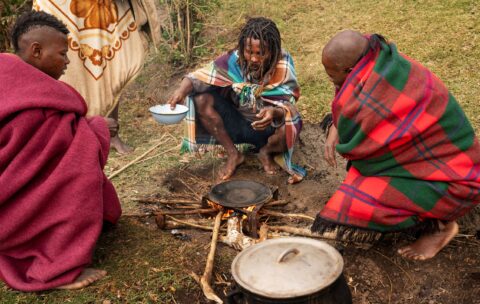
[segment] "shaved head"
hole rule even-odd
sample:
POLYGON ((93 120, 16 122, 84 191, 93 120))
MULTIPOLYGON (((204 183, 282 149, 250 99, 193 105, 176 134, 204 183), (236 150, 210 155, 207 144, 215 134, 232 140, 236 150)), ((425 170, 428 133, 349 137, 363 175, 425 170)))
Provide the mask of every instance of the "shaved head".
POLYGON ((350 30, 346 30, 335 35, 325 46, 322 53, 322 63, 324 66, 326 72, 337 89, 340 89, 349 73, 368 48, 369 44, 368 39, 358 32, 350 30))
POLYGON ((31 10, 33 11, 26 12, 18 17, 12 30, 11 36, 11 40, 15 51, 17 54, 20 50, 20 46, 19 43, 22 36, 26 34, 32 30, 42 27, 47 27, 55 30, 66 35, 69 33, 69 32, 64 23, 63 23, 53 15, 44 12, 31 10))
POLYGON ((322 57, 326 57, 330 61, 339 67, 344 68, 353 67, 364 51, 368 45, 368 39, 364 37, 361 33, 351 30, 347 30, 336 34, 326 45, 323 50, 322 57))

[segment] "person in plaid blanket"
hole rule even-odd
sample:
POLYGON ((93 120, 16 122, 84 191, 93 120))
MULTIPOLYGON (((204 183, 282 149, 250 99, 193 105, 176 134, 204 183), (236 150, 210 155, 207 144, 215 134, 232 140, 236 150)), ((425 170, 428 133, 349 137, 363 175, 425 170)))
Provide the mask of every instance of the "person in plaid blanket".
POLYGON ((457 234, 459 228, 456 220, 474 208, 480 202, 480 148, 473 129, 460 106, 444 85, 434 74, 417 62, 398 52, 396 46, 377 34, 366 36, 350 30, 336 34, 323 49, 322 62, 326 72, 335 86, 336 92, 332 105, 332 124, 328 132, 325 148, 325 158, 330 165, 336 166, 335 150, 350 161, 346 178, 318 215, 312 227, 313 231, 321 232, 334 230, 344 235, 351 231, 371 233, 412 232, 420 236, 414 243, 398 249, 398 253, 407 258, 421 260, 432 258, 457 234))
POLYGON ((222 55, 205 67, 189 74, 183 80, 168 101, 173 109, 177 103, 186 103, 190 110, 186 120, 186 133, 181 151, 195 151, 203 144, 221 144, 227 153, 226 163, 220 174, 222 181, 230 178, 240 164, 244 162, 244 157, 234 144, 249 144, 253 145, 267 174, 275 174, 278 164, 290 174, 289 183, 299 182, 306 173, 303 169, 291 164, 291 155, 297 136, 301 129, 301 119, 294 105, 300 94, 292 59, 288 53, 281 48, 281 38, 277 27, 272 20, 262 17, 250 18, 241 30, 236 48, 222 55))

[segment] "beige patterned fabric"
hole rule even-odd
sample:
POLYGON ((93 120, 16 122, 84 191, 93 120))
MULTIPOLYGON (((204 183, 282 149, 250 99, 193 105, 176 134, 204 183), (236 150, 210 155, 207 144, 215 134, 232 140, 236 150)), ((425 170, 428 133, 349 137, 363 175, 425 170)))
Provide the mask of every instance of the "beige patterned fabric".
MULTIPOLYGON (((70 32, 68 39, 69 47, 68 56, 71 61, 61 79, 74 87, 86 99, 88 106, 88 115, 108 115, 115 107, 121 92, 128 82, 134 79, 142 68, 146 52, 146 46, 142 39, 132 8, 127 0, 105 0, 101 1, 93 0, 34 0, 33 9, 47 12, 54 15, 65 23, 70 32)), ((137 12, 143 5, 134 4, 137 10, 136 15, 142 16, 141 25, 148 21, 149 12, 137 12)), ((150 18, 155 22, 156 10, 150 18)), ((141 3, 152 1, 135 0, 141 3)))

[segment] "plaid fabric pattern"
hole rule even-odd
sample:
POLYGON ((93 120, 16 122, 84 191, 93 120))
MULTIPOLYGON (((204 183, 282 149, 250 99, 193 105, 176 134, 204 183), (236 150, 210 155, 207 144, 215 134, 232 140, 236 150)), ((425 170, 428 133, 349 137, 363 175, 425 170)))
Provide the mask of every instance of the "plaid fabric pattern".
MULTIPOLYGON (((300 116, 294 105, 300 96, 300 90, 296 79, 296 75, 292 58, 285 50, 282 55, 282 59, 278 61, 274 72, 267 84, 263 85, 254 84, 249 82, 246 75, 244 75, 238 62, 238 51, 226 53, 210 63, 205 67, 190 74, 192 77, 212 86, 223 87, 231 87, 239 97, 241 102, 257 103, 260 98, 263 103, 267 103, 278 107, 282 107, 285 111, 285 121, 286 141, 288 149, 285 153, 278 155, 274 157, 275 161, 285 170, 290 174, 296 176, 300 181, 306 174, 305 169, 296 165, 291 162, 294 145, 302 126, 302 121, 300 116)), ((199 134, 196 131, 195 110, 194 103, 192 96, 188 96, 185 103, 189 109, 185 122, 185 132, 182 147, 182 152, 190 152, 197 151, 200 144, 217 144, 215 139, 211 136, 207 134, 199 134)))
POLYGON ((435 75, 415 61, 398 52, 394 44, 381 43, 376 51, 371 51, 357 64, 334 99, 332 109, 335 124, 339 132, 340 142, 336 148, 339 153, 352 162, 352 166, 342 184, 317 217, 318 221, 358 227, 383 232, 398 231, 414 227, 429 219, 436 219, 450 221, 459 218, 479 203, 480 175, 480 148, 472 128, 460 106, 444 85, 435 75))

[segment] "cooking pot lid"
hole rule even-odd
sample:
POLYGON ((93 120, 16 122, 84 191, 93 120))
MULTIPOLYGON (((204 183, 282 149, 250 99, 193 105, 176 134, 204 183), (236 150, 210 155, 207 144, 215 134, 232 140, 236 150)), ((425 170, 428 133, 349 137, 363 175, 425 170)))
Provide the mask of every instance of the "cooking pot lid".
POLYGON ((292 298, 314 294, 329 286, 339 277, 343 270, 343 258, 335 248, 322 241, 306 238, 292 237, 267 240, 249 247, 236 256, 232 264, 232 273, 236 282, 246 290, 258 295, 273 299, 283 299, 292 298))
POLYGON ((271 199, 272 195, 270 188, 263 184, 254 181, 244 180, 234 180, 223 182, 214 186, 211 190, 208 196, 210 200, 225 207, 234 208, 242 208, 262 203, 271 199))

